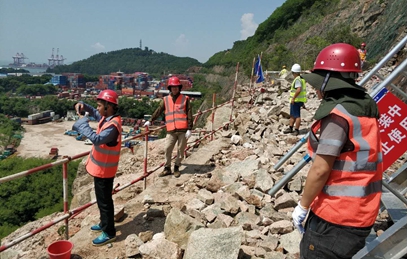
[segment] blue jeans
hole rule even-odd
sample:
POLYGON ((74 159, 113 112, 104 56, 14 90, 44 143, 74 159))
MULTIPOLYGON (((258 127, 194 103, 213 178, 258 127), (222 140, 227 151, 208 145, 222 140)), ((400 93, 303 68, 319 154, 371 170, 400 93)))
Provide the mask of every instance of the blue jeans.
POLYGON ((300 114, 301 107, 305 104, 302 102, 294 102, 294 104, 290 104, 290 116, 294 118, 300 118, 301 116, 301 112, 300 114))
POLYGON ((300 244, 300 253, 301 259, 349 259, 365 246, 365 241, 370 232, 372 227, 360 228, 336 225, 328 222, 320 218, 310 211, 308 218, 305 225, 305 234, 304 234, 300 244))

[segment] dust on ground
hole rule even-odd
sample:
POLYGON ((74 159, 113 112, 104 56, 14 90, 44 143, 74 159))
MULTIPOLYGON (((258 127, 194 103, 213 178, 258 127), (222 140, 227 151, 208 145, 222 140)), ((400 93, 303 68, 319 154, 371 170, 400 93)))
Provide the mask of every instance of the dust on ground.
MULTIPOLYGON (((51 122, 43 124, 31 125, 23 125, 25 132, 17 151, 17 155, 25 158, 32 157, 40 157, 44 158, 48 157, 49 152, 51 148, 55 147, 59 149, 59 156, 71 156, 91 150, 92 145, 85 145, 83 141, 77 141, 74 136, 63 135, 66 130, 71 130, 75 121, 63 121, 61 122, 51 122)), ((89 121, 91 128, 97 128, 97 122, 89 121)))

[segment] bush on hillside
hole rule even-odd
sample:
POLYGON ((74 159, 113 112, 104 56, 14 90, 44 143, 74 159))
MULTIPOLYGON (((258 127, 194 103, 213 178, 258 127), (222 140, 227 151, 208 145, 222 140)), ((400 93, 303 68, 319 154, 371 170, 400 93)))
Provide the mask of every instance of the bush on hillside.
MULTIPOLYGON (((57 211, 63 211, 63 202, 62 165, 44 170, 0 185, 0 239, 6 236, 16 229, 27 223, 38 219, 57 211)), ((0 177, 8 176, 49 163, 50 160, 35 158, 24 159, 20 157, 10 157, 0 162, 0 177)), ((70 190, 75 177, 80 160, 77 160, 70 163, 68 169, 68 189, 70 190)), ((72 195, 69 191, 69 202, 72 198, 72 195)))

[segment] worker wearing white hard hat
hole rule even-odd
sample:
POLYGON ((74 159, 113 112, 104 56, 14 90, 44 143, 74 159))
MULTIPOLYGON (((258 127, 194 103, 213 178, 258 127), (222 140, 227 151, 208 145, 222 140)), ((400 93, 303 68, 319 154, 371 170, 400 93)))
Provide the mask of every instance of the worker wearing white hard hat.
POLYGON ((298 64, 294 64, 291 69, 291 71, 294 77, 294 80, 291 85, 290 92, 290 116, 289 127, 282 133, 286 134, 291 133, 294 135, 299 135, 299 129, 301 121, 301 107, 304 107, 305 102, 307 101, 306 94, 306 83, 304 79, 300 76, 301 70, 301 66, 298 64))

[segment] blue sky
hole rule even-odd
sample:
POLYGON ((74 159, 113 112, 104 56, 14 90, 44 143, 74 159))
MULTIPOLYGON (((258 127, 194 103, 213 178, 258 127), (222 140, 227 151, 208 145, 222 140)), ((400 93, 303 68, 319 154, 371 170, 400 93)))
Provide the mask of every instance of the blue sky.
POLYGON ((132 0, 67 0, 0 0, 0 60, 12 61, 12 57, 18 52, 22 52, 30 59, 25 62, 47 63, 54 47, 54 56, 59 48, 59 54, 66 58, 65 63, 69 63, 87 58, 97 53, 130 48, 139 47, 142 39, 142 48, 147 47, 156 51, 182 57, 191 57, 205 63, 214 53, 231 48, 235 41, 244 39, 253 35, 257 27, 271 15, 275 9, 283 4, 286 0, 259 0, 255 1, 243 0, 132 0))

